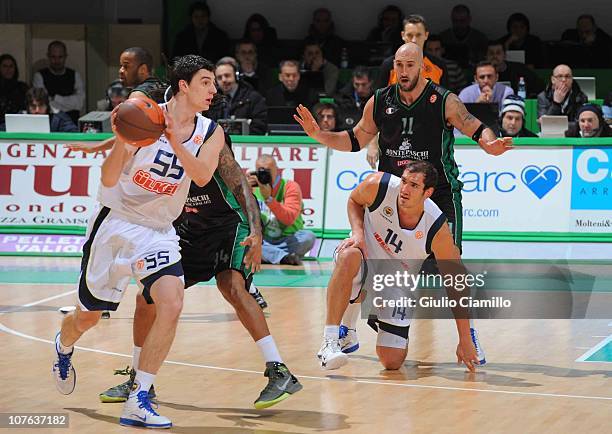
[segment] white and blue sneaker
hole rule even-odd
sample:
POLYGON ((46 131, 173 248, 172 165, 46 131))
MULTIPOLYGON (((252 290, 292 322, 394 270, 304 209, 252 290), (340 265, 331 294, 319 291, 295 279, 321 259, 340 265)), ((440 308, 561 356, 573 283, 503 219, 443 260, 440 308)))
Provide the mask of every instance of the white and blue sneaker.
POLYGON ((340 325, 339 329, 339 333, 340 347, 342 352, 346 354, 353 353, 359 349, 359 343, 357 335, 355 329, 350 329, 344 325, 340 325))
POLYGON ((486 360, 484 351, 481 346, 479 341, 477 332, 474 328, 470 328, 470 332, 471 338, 476 350, 479 363, 479 367, 486 364, 486 360))
POLYGON ((345 365, 348 361, 348 356, 341 351, 339 341, 338 339, 324 338, 322 345, 317 355, 320 360, 320 365, 323 370, 333 370, 345 365))
POLYGON ((172 427, 172 423, 170 419, 160 415, 152 408, 148 393, 148 391, 141 390, 135 395, 130 395, 130 396, 124 405, 123 411, 119 421, 121 425, 128 426, 133 426, 149 428, 158 428, 163 429, 172 427))
POLYGON ((76 382, 76 373, 72 365, 71 360, 74 350, 68 354, 64 354, 60 353, 58 344, 60 333, 58 332, 55 339, 56 359, 52 366, 52 371, 56 386, 60 393, 67 395, 72 393, 75 388, 76 382))

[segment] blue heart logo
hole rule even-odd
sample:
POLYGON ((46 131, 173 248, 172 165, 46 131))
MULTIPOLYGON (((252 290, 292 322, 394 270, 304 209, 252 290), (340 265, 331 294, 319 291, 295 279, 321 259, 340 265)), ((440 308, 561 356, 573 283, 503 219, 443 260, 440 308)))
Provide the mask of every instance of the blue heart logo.
POLYGON ((553 189, 562 179, 562 174, 559 168, 551 165, 540 168, 534 165, 525 166, 521 174, 522 181, 540 200, 553 189))

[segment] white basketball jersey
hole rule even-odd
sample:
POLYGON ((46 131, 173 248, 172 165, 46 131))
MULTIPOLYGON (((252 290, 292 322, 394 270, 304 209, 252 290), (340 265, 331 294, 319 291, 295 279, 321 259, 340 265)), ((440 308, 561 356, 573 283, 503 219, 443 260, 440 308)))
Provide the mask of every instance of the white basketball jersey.
POLYGON ((365 210, 364 223, 365 241, 368 253, 368 259, 385 259, 408 260, 414 265, 414 260, 424 260, 431 254, 431 242, 440 227, 446 220, 444 214, 432 200, 426 199, 424 203, 424 212, 417 226, 412 229, 405 229, 400 226, 397 202, 401 186, 401 178, 384 172, 375 202, 365 210))
MULTIPOLYGON (((131 160, 127 162, 116 185, 110 188, 104 187, 101 183, 98 193, 98 199, 101 204, 111 209, 112 215, 130 222, 157 229, 168 228, 181 213, 189 190, 190 181, 166 137, 162 135, 155 144, 137 149, 131 160)), ((197 113, 195 128, 190 138, 182 145, 195 156, 204 142, 211 136, 217 124, 197 113)), ((161 104, 163 109, 166 104, 161 104)))

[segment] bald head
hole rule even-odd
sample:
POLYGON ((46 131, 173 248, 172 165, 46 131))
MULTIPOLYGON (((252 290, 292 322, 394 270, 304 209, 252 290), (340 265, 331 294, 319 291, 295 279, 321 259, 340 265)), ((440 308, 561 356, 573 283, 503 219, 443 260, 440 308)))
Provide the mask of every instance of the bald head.
POLYGON ((409 42, 399 47, 395 54, 394 61, 394 69, 401 91, 405 92, 409 92, 415 89, 419 81, 423 62, 423 53, 420 47, 416 43, 409 42))
POLYGON ((568 65, 562 64, 558 65, 553 69, 553 75, 557 75, 562 74, 567 75, 567 74, 571 75, 572 74, 572 70, 571 69, 568 65))
POLYGON ((557 89, 559 87, 566 87, 571 88, 573 81, 573 77, 571 68, 569 66, 564 64, 560 64, 555 67, 552 74, 551 81, 553 88, 557 89))
POLYGON ((408 42, 399 47, 395 54, 395 60, 400 58, 404 60, 410 60, 418 62, 422 65, 423 57, 423 53, 421 48, 417 44, 412 42, 408 42))

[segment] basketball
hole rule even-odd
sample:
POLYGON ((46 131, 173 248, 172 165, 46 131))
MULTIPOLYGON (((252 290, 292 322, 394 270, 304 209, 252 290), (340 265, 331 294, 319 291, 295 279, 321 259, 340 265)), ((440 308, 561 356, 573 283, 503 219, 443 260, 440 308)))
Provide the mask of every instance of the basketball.
POLYGON ((139 147, 149 146, 157 141, 165 129, 165 119, 161 107, 151 99, 134 98, 130 98, 118 105, 116 111, 116 117, 114 122, 117 133, 130 144, 139 147))

